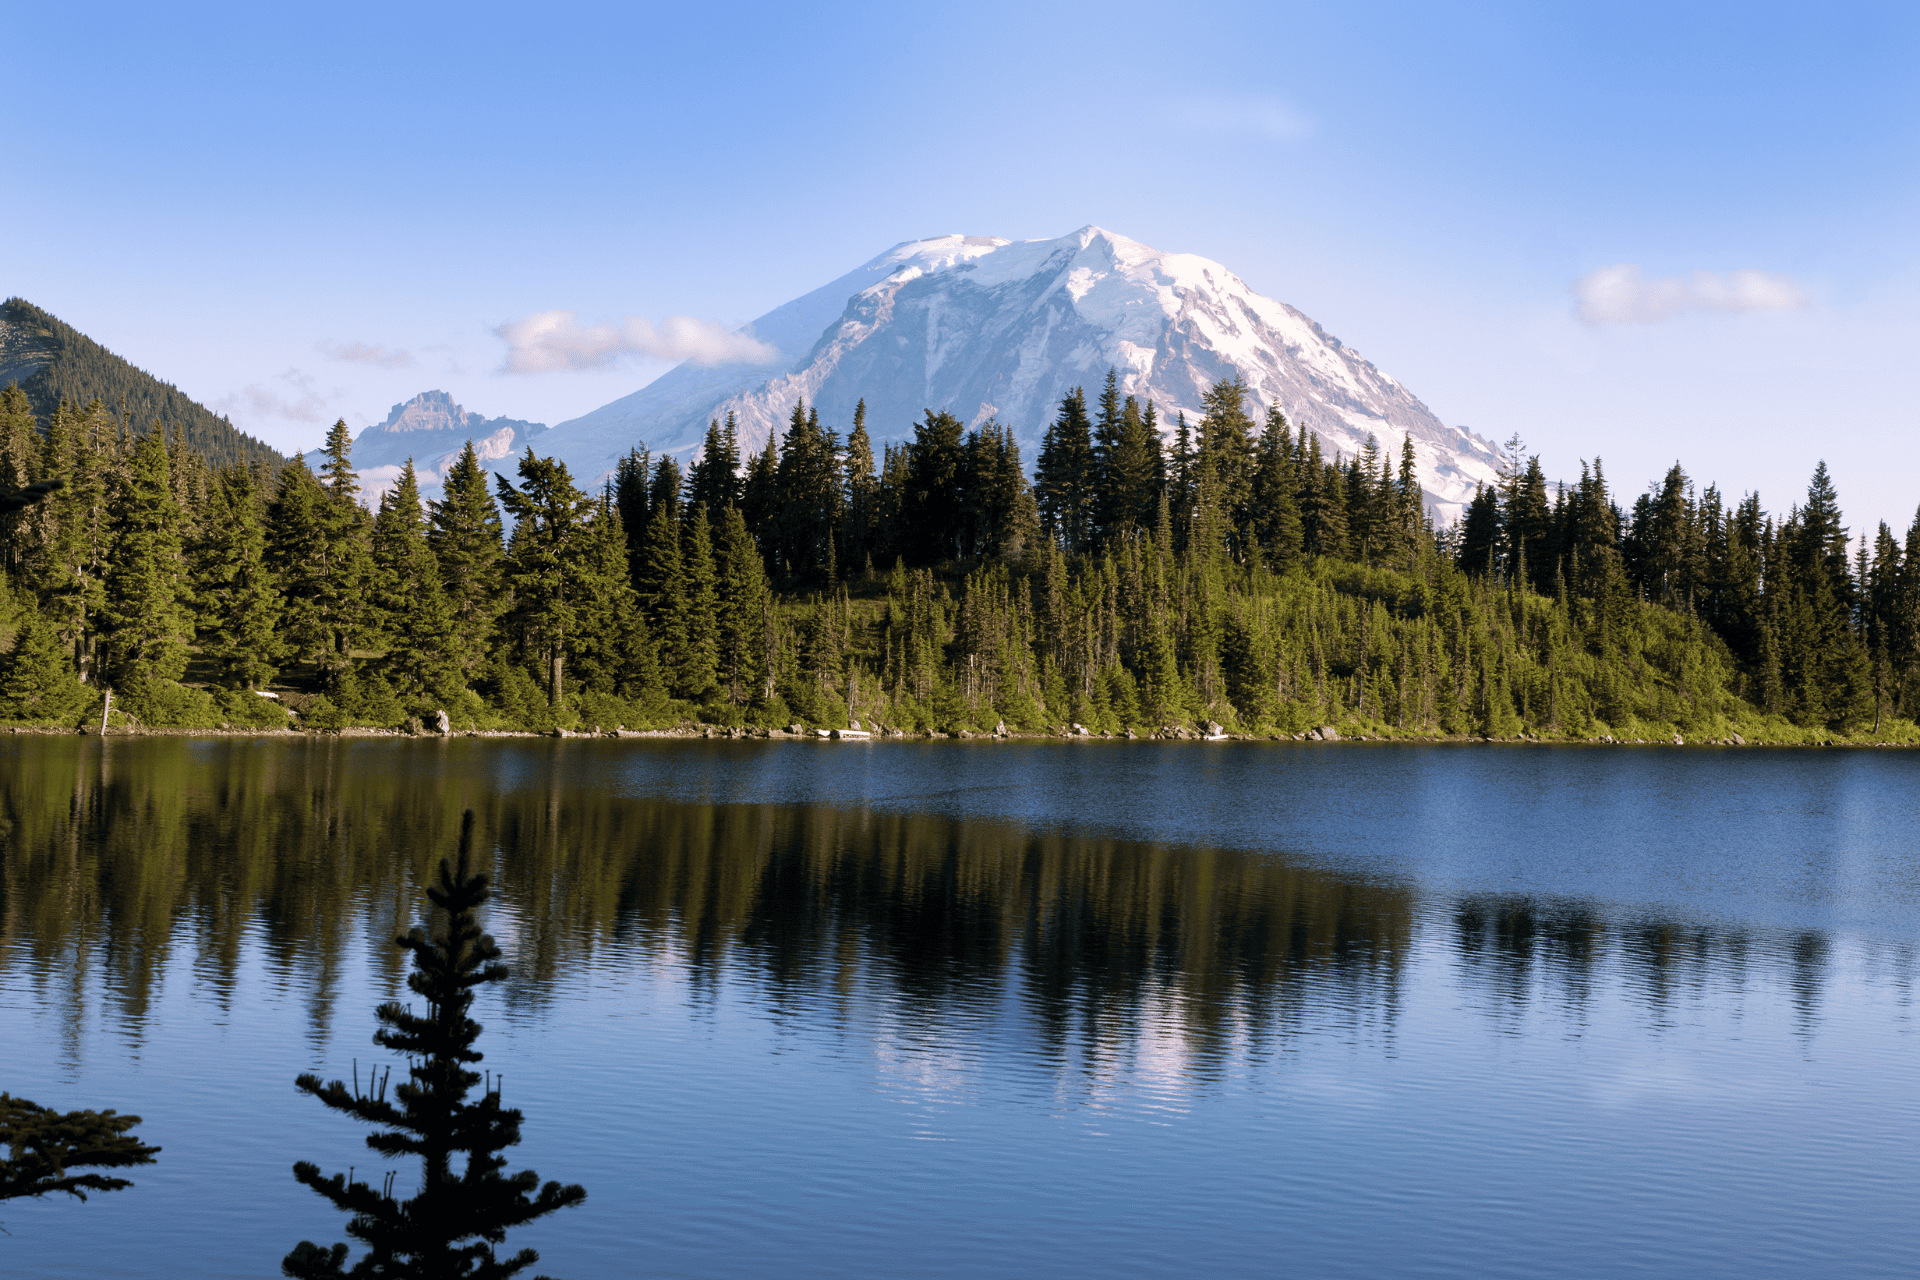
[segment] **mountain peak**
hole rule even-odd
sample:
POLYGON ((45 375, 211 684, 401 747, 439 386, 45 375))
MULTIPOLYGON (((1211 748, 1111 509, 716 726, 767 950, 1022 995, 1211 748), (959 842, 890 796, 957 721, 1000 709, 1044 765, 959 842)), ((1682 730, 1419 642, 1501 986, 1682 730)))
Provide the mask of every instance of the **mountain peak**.
POLYGON ((1090 223, 1054 240, 953 234, 901 242, 847 275, 766 314, 745 330, 782 353, 775 366, 682 364, 635 393, 557 427, 544 444, 589 484, 605 476, 627 450, 644 441, 656 452, 692 454, 711 419, 735 414, 743 448, 761 449, 802 399, 838 430, 846 430, 860 399, 875 443, 907 436, 927 408, 943 409, 976 426, 991 419, 1012 428, 1030 466, 1062 397, 1077 386, 1097 389, 1111 367, 1124 394, 1155 402, 1169 431, 1179 411, 1197 420, 1205 391, 1221 378, 1244 380, 1256 415, 1272 405, 1319 436, 1327 452, 1357 453, 1371 435, 1391 455, 1412 439, 1423 487, 1442 516, 1456 513, 1480 483, 1497 477, 1498 454, 1490 443, 1443 423, 1413 394, 1289 305, 1258 295, 1224 265, 1196 255, 1161 251, 1090 223))

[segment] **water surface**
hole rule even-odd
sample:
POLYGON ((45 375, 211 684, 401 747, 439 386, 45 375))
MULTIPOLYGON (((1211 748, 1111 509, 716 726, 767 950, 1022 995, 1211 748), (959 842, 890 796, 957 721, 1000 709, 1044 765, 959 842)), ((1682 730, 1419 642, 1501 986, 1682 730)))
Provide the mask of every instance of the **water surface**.
POLYGON ((419 915, 421 885, 473 807, 500 881, 491 921, 515 976, 481 1000, 482 1048, 529 1119, 512 1165, 589 1186, 588 1204, 519 1233, 553 1276, 1908 1275, 1919 1247, 1920 1109, 1910 992, 1920 908, 1914 763, 1895 752, 1277 745, 12 739, 0 749, 0 1086, 50 1104, 135 1110, 164 1153, 128 1193, 5 1207, 0 1272, 26 1276, 263 1276, 298 1238, 342 1239, 342 1219, 290 1178, 292 1160, 377 1169, 355 1126, 292 1090, 295 1074, 376 1062, 372 1011, 405 977, 391 935, 419 915))

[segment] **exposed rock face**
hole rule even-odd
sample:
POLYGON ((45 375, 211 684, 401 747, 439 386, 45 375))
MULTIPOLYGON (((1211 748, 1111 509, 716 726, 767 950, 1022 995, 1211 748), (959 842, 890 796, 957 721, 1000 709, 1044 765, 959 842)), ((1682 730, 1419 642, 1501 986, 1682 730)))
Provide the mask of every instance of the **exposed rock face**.
POLYGON ((1444 519, 1455 516, 1480 482, 1494 481, 1499 458, 1492 443, 1443 422, 1413 394, 1296 309, 1258 294, 1223 265, 1189 254, 1166 253, 1091 225, 1058 239, 1013 242, 995 237, 951 235, 903 243, 828 285, 764 315, 743 330, 780 352, 772 364, 682 364, 630 396, 558 425, 540 449, 566 460, 577 481, 591 489, 634 444, 691 458, 710 420, 735 414, 743 448, 759 450, 802 398, 836 431, 849 430, 857 400, 865 399, 867 428, 876 443, 906 438, 926 408, 945 409, 973 426, 992 418, 1013 429, 1030 467, 1062 397, 1078 384, 1096 397, 1108 368, 1116 369, 1121 391, 1157 405, 1163 430, 1173 432, 1177 411, 1197 420, 1203 391, 1225 377, 1245 380, 1256 419, 1271 404, 1319 435, 1325 452, 1355 453, 1371 434, 1392 457, 1410 437, 1429 502, 1444 519))
MULTIPOLYGON (((411 457, 422 491, 438 491, 448 469, 471 441, 481 462, 507 463, 525 450, 528 442, 548 431, 545 424, 502 418, 491 419, 464 409, 446 391, 426 391, 393 408, 385 422, 366 428, 355 438, 351 455, 365 500, 371 506, 397 482, 406 461, 411 457)), ((305 456, 309 466, 317 471, 325 456, 317 450, 305 456)))
POLYGON ((1340 735, 1333 726, 1322 726, 1311 732, 1309 736, 1322 741, 1332 742, 1340 740, 1340 735))

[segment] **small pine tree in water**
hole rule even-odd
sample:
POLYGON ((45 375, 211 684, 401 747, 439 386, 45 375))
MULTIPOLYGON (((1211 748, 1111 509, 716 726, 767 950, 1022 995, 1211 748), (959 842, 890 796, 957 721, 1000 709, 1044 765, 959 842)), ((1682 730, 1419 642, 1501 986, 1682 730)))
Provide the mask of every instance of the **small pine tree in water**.
POLYGON ((388 1094, 386 1080, 323 1083, 311 1072, 298 1077, 297 1087, 335 1110, 385 1128, 366 1137, 367 1146, 385 1156, 419 1156, 424 1170, 417 1195, 403 1202, 392 1195, 392 1174, 380 1188, 338 1174, 326 1179, 310 1161, 295 1164, 294 1176, 352 1217, 345 1231, 369 1250, 350 1270, 345 1267, 349 1246, 341 1242, 328 1249, 303 1240, 282 1262, 283 1274, 301 1280, 348 1276, 484 1280, 515 1275, 538 1260, 532 1248, 498 1260, 493 1249, 510 1229, 586 1199, 584 1187, 540 1182, 532 1170, 503 1175, 505 1160, 498 1153, 519 1141, 522 1114, 502 1107, 498 1082, 492 1080, 478 1102, 468 1102, 469 1091, 484 1078, 467 1067, 484 1056, 472 1047, 482 1028, 468 1017, 475 987, 507 977, 494 941, 480 932, 474 913, 489 897, 488 878, 469 869, 473 813, 464 814, 457 865, 441 860, 437 886, 428 888, 429 900, 447 914, 445 935, 432 938, 419 926, 395 940, 414 960, 408 986, 429 1006, 423 1018, 395 1001, 380 1006, 375 1043, 408 1056, 410 1078, 388 1094))

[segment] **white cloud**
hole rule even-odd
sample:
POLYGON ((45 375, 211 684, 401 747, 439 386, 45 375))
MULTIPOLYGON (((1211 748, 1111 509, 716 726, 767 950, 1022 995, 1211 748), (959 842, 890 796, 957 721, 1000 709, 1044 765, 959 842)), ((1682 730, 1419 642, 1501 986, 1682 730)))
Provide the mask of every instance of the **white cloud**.
POLYGON ((238 420, 243 428, 262 419, 277 419, 294 423, 318 424, 337 416, 328 412, 328 400, 317 388, 313 377, 296 368, 290 368, 273 379, 281 386, 250 384, 213 402, 210 407, 217 412, 238 420))
POLYGON ((1257 95, 1189 95, 1173 100, 1171 113, 1178 122, 1194 128, 1220 132, 1250 134, 1276 141, 1292 142, 1304 139, 1314 131, 1311 119, 1290 105, 1276 98, 1257 95))
POLYGON ((336 343, 324 342, 316 345, 317 351, 331 359, 344 362, 365 364, 388 368, 411 367, 415 362, 413 355, 405 350, 358 342, 336 343))
POLYGON ((581 326, 573 311, 554 310, 536 313, 498 327, 493 331, 508 343, 504 372, 529 373, 600 368, 629 355, 711 364, 725 362, 765 363, 778 358, 776 349, 745 334, 729 331, 715 321, 686 316, 671 316, 657 324, 631 315, 616 323, 581 326))
POLYGON ((1698 270, 1686 276, 1645 279, 1638 265, 1619 264, 1598 269, 1574 283, 1578 316, 1589 323, 1653 323, 1687 311, 1747 312, 1792 310, 1808 305, 1809 299, 1803 287, 1787 277, 1750 269, 1719 273, 1698 270))

